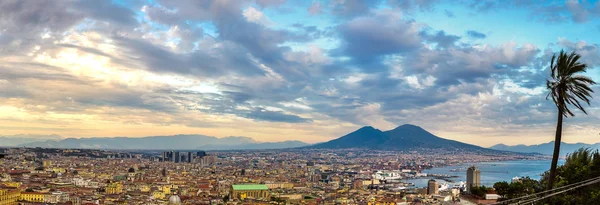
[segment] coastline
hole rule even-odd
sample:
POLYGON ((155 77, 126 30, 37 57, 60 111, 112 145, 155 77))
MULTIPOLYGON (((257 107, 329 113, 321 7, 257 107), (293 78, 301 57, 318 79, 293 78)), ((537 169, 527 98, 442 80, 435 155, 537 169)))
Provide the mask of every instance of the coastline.
MULTIPOLYGON (((474 165, 480 169, 481 173, 481 179, 482 185, 489 186, 493 186, 494 182, 505 181, 510 182, 513 177, 529 177, 536 180, 540 179, 542 174, 549 169, 551 160, 547 159, 545 160, 538 159, 534 160, 518 160, 496 161, 469 163, 463 163, 459 165, 454 165, 438 167, 423 170, 423 173, 428 173, 427 177, 414 178, 410 179, 403 179, 403 182, 409 183, 413 183, 415 187, 423 187, 427 185, 427 181, 431 179, 440 180, 450 184, 466 181, 466 167, 474 165), (436 177, 430 177, 429 175, 455 176, 457 177, 444 178, 436 179, 436 177), (455 182, 446 182, 446 179, 448 179, 455 182), (464 172, 460 171, 464 169, 464 172)), ((560 160, 559 164, 565 163, 564 160, 560 160)))

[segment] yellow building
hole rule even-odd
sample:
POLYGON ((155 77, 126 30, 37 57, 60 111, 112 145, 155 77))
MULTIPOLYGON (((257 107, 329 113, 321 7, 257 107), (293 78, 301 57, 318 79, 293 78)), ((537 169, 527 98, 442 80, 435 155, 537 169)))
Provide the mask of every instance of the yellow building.
POLYGON ((0 189, 0 205, 13 205, 18 203, 16 203, 20 198, 20 191, 16 189, 0 189))
POLYGON ((293 183, 267 183, 266 186, 270 189, 293 189, 294 185, 293 183))
POLYGON ((43 163, 43 167, 47 168, 52 166, 52 162, 49 160, 43 160, 42 165, 43 163))
POLYGON ((22 183, 20 182, 2 182, 2 186, 3 185, 7 187, 18 188, 20 187, 22 183))
POLYGON ((165 195, 166 196, 164 192, 157 191, 153 191, 155 192, 152 192, 152 197, 156 199, 165 199, 165 195))
POLYGON ((44 202, 45 193, 33 192, 22 192, 20 195, 20 200, 28 202, 44 202))
POLYGON ((66 169, 64 168, 58 168, 54 167, 56 168, 52 168, 52 171, 56 173, 65 173, 66 171, 66 169))
POLYGON ((150 192, 151 188, 149 185, 144 184, 139 186, 139 190, 142 192, 150 192))
POLYGON ((162 192, 166 195, 170 195, 171 193, 171 188, 173 187, 169 186, 165 185, 166 186, 162 186, 162 192))
POLYGON ((232 185, 231 192, 231 198, 235 199, 239 199, 242 200, 246 198, 268 198, 269 195, 268 188, 265 184, 241 184, 237 185, 232 185))
POLYGON ((396 205, 396 203, 392 201, 387 202, 381 201, 379 202, 368 202, 368 205, 396 205))
POLYGON ((112 182, 114 183, 110 183, 106 188, 106 193, 109 194, 119 194, 123 193, 123 187, 122 183, 118 182, 112 182))

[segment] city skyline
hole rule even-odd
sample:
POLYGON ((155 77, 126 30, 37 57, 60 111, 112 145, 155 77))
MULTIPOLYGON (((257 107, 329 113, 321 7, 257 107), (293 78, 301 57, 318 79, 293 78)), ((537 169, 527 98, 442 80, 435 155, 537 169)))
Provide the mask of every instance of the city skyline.
MULTIPOLYGON (((549 75, 548 65, 552 55, 562 49, 579 53, 590 69, 586 74, 596 81, 600 80, 599 21, 600 3, 593 1, 566 1, 537 4, 520 1, 465 1, 459 4, 448 1, 391 0, 387 1, 283 1, 275 0, 198 2, 181 0, 130 1, 1 1, 0 6, 0 67, 0 133, 4 136, 27 134, 38 135, 56 134, 65 137, 136 137, 185 134, 198 134, 217 137, 244 136, 263 142, 293 140, 314 143, 332 140, 367 125, 386 131, 403 124, 416 124, 440 137, 486 147, 496 144, 538 144, 553 141, 557 109, 546 97, 545 81, 549 75)), ((576 112, 577 117, 565 119, 563 142, 598 143, 600 130, 595 127, 600 121, 599 96, 595 93, 587 114, 576 112)))

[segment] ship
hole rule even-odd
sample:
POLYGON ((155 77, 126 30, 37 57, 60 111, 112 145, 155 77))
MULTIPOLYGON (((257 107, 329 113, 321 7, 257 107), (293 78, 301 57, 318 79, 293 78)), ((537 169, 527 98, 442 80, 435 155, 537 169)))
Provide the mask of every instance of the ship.
POLYGON ((464 190, 466 186, 466 183, 462 181, 459 182, 454 184, 452 188, 455 189, 457 189, 464 190))
POLYGON ((404 186, 398 186, 400 187, 393 188, 392 191, 400 191, 405 190, 408 188, 404 186))
POLYGON ((381 180, 398 180, 402 178, 400 173, 395 172, 391 172, 377 171, 373 176, 374 179, 381 180))
POLYGON ((448 183, 441 183, 439 186, 439 191, 444 191, 449 189, 450 187, 448 183))

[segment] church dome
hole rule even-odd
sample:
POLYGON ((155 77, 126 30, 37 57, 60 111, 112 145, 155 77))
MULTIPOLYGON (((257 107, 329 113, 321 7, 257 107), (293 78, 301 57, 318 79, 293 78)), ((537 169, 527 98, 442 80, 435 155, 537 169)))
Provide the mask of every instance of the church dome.
POLYGON ((178 205, 182 204, 181 201, 180 197, 177 195, 173 195, 169 197, 169 203, 167 204, 172 205, 178 205))

